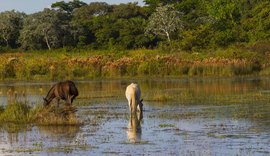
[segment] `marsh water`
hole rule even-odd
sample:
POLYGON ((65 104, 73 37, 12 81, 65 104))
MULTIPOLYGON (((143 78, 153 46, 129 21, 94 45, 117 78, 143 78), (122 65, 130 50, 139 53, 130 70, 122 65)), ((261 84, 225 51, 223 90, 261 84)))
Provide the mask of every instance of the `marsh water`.
MULTIPOLYGON (((77 107, 76 117, 84 124, 79 126, 38 126, 34 124, 21 125, 15 124, 2 124, 0 134, 0 155, 270 155, 270 78, 262 77, 246 77, 244 78, 200 78, 142 79, 75 81, 80 94, 73 104, 77 107), (125 87, 132 82, 140 83, 144 103, 143 120, 136 117, 130 117, 125 92, 125 87)), ((0 82, 0 105, 6 105, 12 99, 7 96, 9 89, 16 93, 16 98, 27 103, 33 107, 42 103, 42 99, 50 88, 55 82, 0 82)))

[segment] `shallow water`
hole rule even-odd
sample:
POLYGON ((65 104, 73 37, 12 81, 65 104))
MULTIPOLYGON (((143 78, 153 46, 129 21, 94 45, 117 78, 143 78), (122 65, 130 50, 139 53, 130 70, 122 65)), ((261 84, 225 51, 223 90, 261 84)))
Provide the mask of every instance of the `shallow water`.
MULTIPOLYGON (((226 78, 222 79, 206 78, 204 79, 153 79, 88 81, 76 81, 80 94, 73 104, 78 108, 76 114, 79 119, 85 123, 81 126, 46 126, 26 125, 6 124, 1 126, 0 137, 0 155, 115 155, 270 155, 270 149, 269 145, 270 139, 270 78, 226 78), (139 121, 137 117, 130 118, 127 102, 124 95, 125 87, 134 80, 140 84, 144 101, 143 119, 139 121)), ((40 104, 53 82, 1 82, 0 87, 0 104, 6 105, 8 101, 17 100, 29 103, 34 106, 40 104), (9 89, 16 93, 16 99, 7 95, 9 89)))

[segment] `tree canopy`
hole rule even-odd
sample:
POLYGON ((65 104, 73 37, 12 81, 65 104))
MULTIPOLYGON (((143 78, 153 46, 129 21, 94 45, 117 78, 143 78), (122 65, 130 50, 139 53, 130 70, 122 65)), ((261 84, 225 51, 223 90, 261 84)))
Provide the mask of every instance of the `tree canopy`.
POLYGON ((178 28, 178 30, 182 30, 183 29, 183 25, 181 20, 180 19, 180 12, 176 11, 172 5, 164 5, 166 6, 161 6, 156 8, 156 12, 153 13, 149 18, 149 23, 147 27, 146 26, 146 31, 147 33, 152 32, 156 35, 166 36, 169 42, 171 41, 170 33, 175 32, 178 28))
POLYGON ((1 43, 8 47, 14 47, 14 48, 18 46, 18 39, 20 34, 19 32, 21 28, 22 30, 23 19, 25 15, 25 14, 11 10, 13 11, 9 11, 3 12, 0 14, 0 43, 1 43))
POLYGON ((53 48, 59 48, 67 44, 68 38, 70 37, 69 32, 69 23, 67 15, 61 12, 56 10, 44 9, 44 11, 32 14, 25 18, 24 22, 24 26, 21 31, 20 40, 23 49, 33 49, 48 48, 49 50, 53 48))
POLYGON ((21 48, 25 50, 34 49, 54 49, 66 47, 77 48, 102 49, 125 49, 148 48, 156 48, 160 45, 169 41, 173 41, 174 45, 188 51, 230 46, 234 44, 259 42, 263 41, 268 42, 270 39, 270 3, 268 0, 197 0, 144 0, 145 5, 141 6, 136 3, 131 3, 112 5, 102 2, 94 2, 87 4, 79 0, 61 1, 52 4, 50 9, 45 9, 42 11, 27 15, 13 10, 0 13, 0 47, 17 48, 21 48))

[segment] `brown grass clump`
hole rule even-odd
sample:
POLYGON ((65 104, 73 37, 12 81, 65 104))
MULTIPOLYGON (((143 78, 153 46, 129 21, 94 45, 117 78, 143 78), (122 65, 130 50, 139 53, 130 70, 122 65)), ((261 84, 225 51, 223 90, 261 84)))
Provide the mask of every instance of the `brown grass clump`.
POLYGON ((78 120, 76 117, 75 112, 78 110, 74 107, 70 106, 61 107, 57 108, 57 106, 52 105, 50 106, 44 107, 42 108, 36 112, 35 121, 38 125, 79 125, 83 123, 79 121, 78 120))

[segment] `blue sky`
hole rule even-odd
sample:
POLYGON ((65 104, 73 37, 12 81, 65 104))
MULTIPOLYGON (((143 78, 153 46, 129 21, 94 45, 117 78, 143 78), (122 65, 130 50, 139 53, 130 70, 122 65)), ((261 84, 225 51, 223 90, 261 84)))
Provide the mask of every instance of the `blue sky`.
MULTIPOLYGON (((63 1, 61 0, 0 0, 0 12, 6 11, 9 10, 13 10, 13 9, 17 11, 24 12, 28 14, 33 13, 38 11, 42 11, 43 9, 48 7, 53 3, 59 1, 63 1)), ((109 4, 115 4, 133 2, 138 2, 140 6, 141 5, 144 5, 143 0, 80 0, 82 1, 89 4, 89 3, 94 2, 105 2, 109 4)), ((69 0, 64 0, 67 1, 69 0)))

